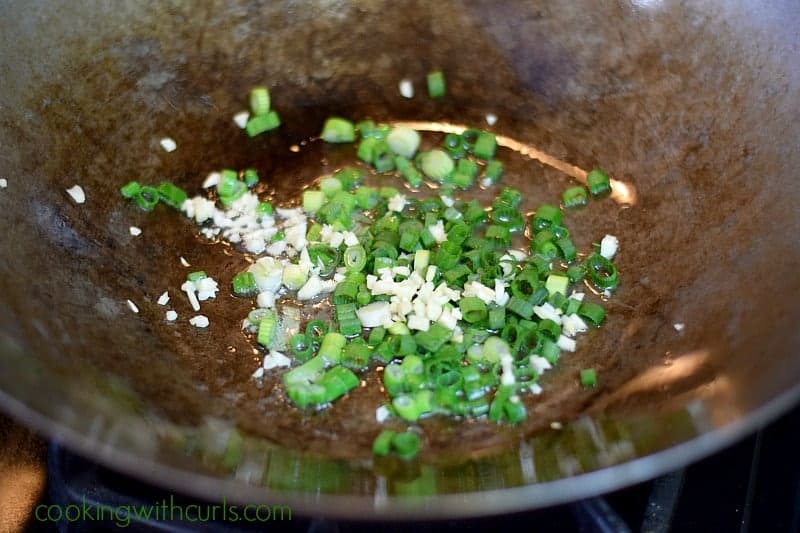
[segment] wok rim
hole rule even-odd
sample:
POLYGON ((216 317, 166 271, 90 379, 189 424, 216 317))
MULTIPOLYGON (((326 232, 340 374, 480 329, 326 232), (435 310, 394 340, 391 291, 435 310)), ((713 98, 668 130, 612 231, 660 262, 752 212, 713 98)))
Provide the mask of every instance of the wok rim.
POLYGON ((0 405, 6 413, 45 437, 63 444, 69 450, 111 470, 182 496, 195 497, 212 503, 220 501, 223 494, 229 502, 283 505, 291 507, 291 516, 324 517, 361 521, 478 518, 504 513, 525 512, 580 501, 652 479, 707 457, 735 443, 774 421, 800 403, 800 383, 736 420, 659 451, 597 470, 555 480, 504 489, 432 495, 423 497, 389 496, 382 498, 380 507, 376 506, 374 496, 360 496, 341 494, 316 494, 314 502, 309 499, 310 492, 283 492, 189 471, 164 464, 92 439, 70 427, 47 417, 0 390, 0 405))

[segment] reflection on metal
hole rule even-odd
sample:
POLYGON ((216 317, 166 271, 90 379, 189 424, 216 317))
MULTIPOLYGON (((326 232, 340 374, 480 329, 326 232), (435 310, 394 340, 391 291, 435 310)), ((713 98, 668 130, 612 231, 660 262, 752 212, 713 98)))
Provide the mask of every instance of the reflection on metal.
POLYGON ((630 396, 635 394, 665 387, 695 375, 702 366, 708 363, 710 353, 709 349, 698 349, 673 358, 669 366, 660 365, 649 368, 620 387, 613 394, 613 398, 630 396))
POLYGON ((387 498, 387 479, 383 476, 377 476, 376 481, 374 496, 374 508, 379 509, 385 507, 387 498))
MULTIPOLYGON (((587 171, 556 158, 532 146, 502 135, 496 135, 497 145, 510 149, 558 170, 582 183, 586 184, 587 171)), ((417 130, 459 134, 468 128, 464 125, 439 122, 413 121, 401 121, 394 124, 410 127, 417 130)), ((638 199, 635 187, 630 183, 615 179, 611 179, 612 192, 610 198, 622 206, 634 206, 638 199)))
POLYGON ((529 443, 522 441, 520 444, 519 454, 520 462, 520 467, 522 474, 523 483, 533 483, 537 480, 534 460, 533 449, 529 443))

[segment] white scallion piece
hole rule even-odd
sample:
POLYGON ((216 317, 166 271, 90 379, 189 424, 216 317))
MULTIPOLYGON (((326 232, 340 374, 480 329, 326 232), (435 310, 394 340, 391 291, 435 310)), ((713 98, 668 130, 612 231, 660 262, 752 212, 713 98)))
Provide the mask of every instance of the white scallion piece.
POLYGON ((178 315, 176 311, 172 310, 168 310, 165 315, 166 320, 171 322, 175 321, 178 317, 178 315))
POLYGON ((269 370, 273 368, 280 367, 287 367, 291 365, 291 359, 279 352, 273 350, 268 354, 264 357, 263 361, 262 366, 265 370, 269 370))
POLYGON ((260 308, 273 308, 275 305, 275 293, 268 291, 263 291, 258 293, 257 300, 257 306, 260 308))
POLYGON ((217 186, 219 183, 222 175, 218 172, 211 172, 206 178, 202 184, 202 188, 206 189, 217 186))
POLYGON ((382 423, 388 419, 392 415, 388 408, 384 404, 376 409, 376 420, 378 423, 382 423))
POLYGON ((8 185, 8 183, 7 179, 3 178, 0 178, 0 189, 6 189, 8 185))
POLYGON ((208 318, 204 315, 196 315, 189 320, 189 323, 194 326, 200 328, 207 328, 210 322, 208 318))
POLYGON ((168 137, 163 137, 159 142, 163 149, 167 152, 173 152, 177 148, 177 144, 172 138, 168 137))
POLYGON ((616 254, 618 250, 619 244, 618 237, 611 235, 605 235, 602 240, 600 244, 600 255, 605 258, 609 260, 613 259, 616 254))
POLYGON ((388 209, 391 211, 402 212, 407 202, 406 196, 402 194, 397 194, 390 198, 388 202, 388 209))
POLYGON ((130 235, 135 236, 137 236, 141 235, 142 231, 139 227, 134 226, 130 226, 129 229, 130 235))
POLYGON ((128 306, 132 312, 136 313, 140 312, 138 307, 134 302, 127 298, 126 302, 128 306))
POLYGON ((387 144, 395 154, 411 159, 416 152, 420 144, 421 140, 420 134, 412 128, 404 126, 397 126, 391 130, 386 139, 387 144))
POLYGON ((576 341, 564 335, 561 335, 557 342, 558 347, 563 350, 569 352, 574 352, 576 349, 576 341))
POLYGON ((381 325, 392 318, 391 311, 391 307, 389 302, 373 302, 357 310, 356 314, 360 321, 363 327, 371 328, 380 326, 381 325))
POLYGON ((200 306, 199 302, 195 293, 196 289, 195 284, 188 280, 181 285, 181 290, 185 292, 189 300, 191 306, 194 311, 200 311, 200 306))
POLYGON ((81 186, 76 184, 72 187, 66 190, 66 191, 77 204, 82 204, 85 202, 86 198, 85 192, 81 186))
POLYGON ((218 291, 218 284, 212 277, 205 277, 193 283, 197 291, 197 297, 199 301, 204 301, 215 298, 218 291))
POLYGON ((540 356, 534 355, 530 355, 529 361, 531 368, 541 375, 547 370, 552 369, 551 363, 545 358, 540 356))
POLYGON ((166 305, 170 300, 170 297, 168 291, 164 291, 159 297, 157 301, 158 304, 162 306, 166 305))
POLYGON ((233 121, 240 129, 244 129, 250 117, 250 113, 247 111, 240 111, 233 116, 233 121))
POLYGON ((253 372, 252 377, 255 379, 259 379, 263 377, 265 370, 262 366, 258 368, 253 372))
POLYGON ((414 97, 414 89, 413 82, 409 79, 406 78, 401 80, 398 85, 398 88, 401 95, 402 96, 409 99, 414 97))

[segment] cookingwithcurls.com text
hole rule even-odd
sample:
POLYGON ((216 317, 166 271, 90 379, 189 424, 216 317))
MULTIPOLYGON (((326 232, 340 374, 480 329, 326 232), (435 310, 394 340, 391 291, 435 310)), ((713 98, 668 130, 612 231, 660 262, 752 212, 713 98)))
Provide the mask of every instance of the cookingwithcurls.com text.
POLYGON ((285 505, 251 504, 240 505, 228 504, 224 497, 220 503, 194 503, 176 502, 172 494, 168 498, 149 504, 111 506, 87 501, 84 495, 80 503, 66 505, 50 504, 40 504, 34 508, 34 519, 40 522, 68 523, 83 522, 113 522, 117 527, 124 528, 135 522, 177 522, 192 523, 225 522, 235 523, 240 522, 257 523, 292 520, 292 509, 285 505))

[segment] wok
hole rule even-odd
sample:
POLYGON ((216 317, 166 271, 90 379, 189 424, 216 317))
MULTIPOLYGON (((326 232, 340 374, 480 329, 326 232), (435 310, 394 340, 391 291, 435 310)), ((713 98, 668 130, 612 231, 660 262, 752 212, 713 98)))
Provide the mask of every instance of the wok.
MULTIPOLYGON (((658 475, 723 447, 787 410, 799 396, 800 193, 798 5, 792 2, 634 0, 630 2, 293 2, 240 1, 172 2, 10 1, 0 7, 0 173, 10 183, 0 196, 5 231, 0 238, 0 404, 21 421, 110 467, 184 493, 214 499, 291 504, 297 512, 350 516, 458 516, 532 508, 582 498, 658 475), (199 240, 189 222, 163 210, 145 214, 120 199, 117 188, 131 179, 152 183, 167 177, 192 192, 210 169, 256 166, 279 195, 298 191, 303 181, 320 172, 320 146, 311 151, 315 163, 287 148, 314 135, 328 114, 380 120, 423 120, 480 124, 489 111, 499 116, 495 131, 581 170, 601 165, 638 195, 624 210, 613 204, 575 216, 576 231, 617 234, 623 246, 617 262, 624 279, 604 327, 546 377, 544 389, 521 428, 426 421, 425 451, 417 463, 372 462, 368 447, 376 432, 374 387, 353 393, 329 414, 303 414, 249 378, 258 361, 237 330, 244 303, 225 297, 207 307, 213 326, 207 331, 165 324, 155 298, 168 287, 183 317, 190 316, 176 289, 185 275, 179 255, 225 282, 246 263, 240 253, 199 240), (231 121, 252 85, 268 83, 284 124, 279 133, 247 140, 231 121), (447 98, 435 102, 424 96, 424 74, 442 67, 449 81, 447 98), (596 366, 602 381, 597 389, 581 390, 575 375, 584 366, 596 366), (396 82, 405 77, 416 80, 417 97, 400 99, 396 82), (86 190, 87 203, 77 206, 64 191, 78 182, 86 190), (177 140, 179 150, 167 155, 157 144, 166 134, 177 140), (130 237, 130 224, 144 228, 142 237, 130 237), (124 300, 137 301, 141 312, 132 314, 124 300)), ((526 162, 536 201, 553 198, 569 180, 562 172, 533 160, 526 162)))

